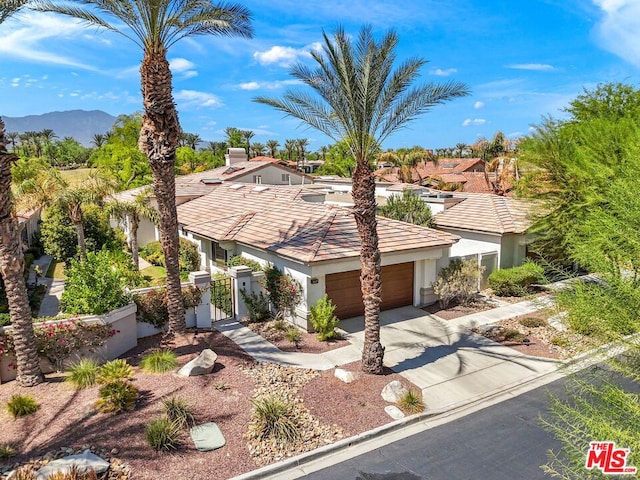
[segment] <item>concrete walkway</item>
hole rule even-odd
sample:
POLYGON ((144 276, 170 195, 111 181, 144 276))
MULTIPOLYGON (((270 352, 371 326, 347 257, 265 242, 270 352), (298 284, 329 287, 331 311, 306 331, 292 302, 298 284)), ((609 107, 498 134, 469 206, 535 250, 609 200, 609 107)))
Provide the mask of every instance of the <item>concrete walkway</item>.
MULTIPOLYGON (((420 388, 427 406, 432 411, 446 410, 521 384, 557 369, 559 363, 553 360, 528 356, 471 332, 471 328, 539 310, 549 305, 550 300, 546 298, 542 300, 536 299, 508 305, 448 321, 439 318, 414 307, 405 307, 381 312, 381 339, 385 349, 385 364, 420 388)), ((272 362, 301 367, 323 370, 350 363, 360 359, 364 341, 363 316, 341 321, 339 327, 352 345, 321 354, 308 354, 282 351, 236 321, 230 320, 214 323, 215 327, 260 362, 272 362)))
POLYGON ((61 296, 64 289, 65 280, 48 278, 44 276, 46 273, 52 261, 51 255, 43 255, 38 259, 34 260, 29 273, 28 282, 35 283, 35 273, 34 268, 37 264, 40 268, 43 276, 39 279, 39 283, 47 286, 47 290, 42 300, 38 316, 41 317, 51 317, 56 316, 60 313, 59 304, 61 296))

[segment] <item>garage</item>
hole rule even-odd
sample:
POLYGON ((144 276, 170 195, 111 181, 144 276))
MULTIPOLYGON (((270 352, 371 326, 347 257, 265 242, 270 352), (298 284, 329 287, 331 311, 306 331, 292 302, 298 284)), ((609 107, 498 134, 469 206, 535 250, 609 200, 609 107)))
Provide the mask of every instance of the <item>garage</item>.
MULTIPOLYGON (((360 269, 350 271, 326 275, 325 281, 327 294, 336 307, 335 314, 340 319, 363 315, 364 309, 360 284, 360 269)), ((382 267, 382 299, 381 310, 385 310, 413 304, 414 261, 382 267)))

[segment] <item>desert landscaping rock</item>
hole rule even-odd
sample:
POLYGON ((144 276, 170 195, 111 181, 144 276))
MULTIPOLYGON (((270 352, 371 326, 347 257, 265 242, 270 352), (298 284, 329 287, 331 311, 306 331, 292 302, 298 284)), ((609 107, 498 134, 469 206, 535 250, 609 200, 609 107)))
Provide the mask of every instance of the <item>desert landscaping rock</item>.
POLYGON ((408 391, 401 383, 401 382, 396 380, 387 384, 383 389, 381 393, 383 399, 388 402, 393 403, 397 403, 408 391))
POLYGON ((390 405, 386 407, 385 406, 385 411, 389 416, 395 420, 397 420, 401 419, 405 417, 405 415, 399 408, 394 405, 390 405))
POLYGON ((217 355, 212 349, 204 349, 197 357, 186 364, 178 371, 178 375, 185 377, 210 374, 214 367, 217 355))
POLYGON ((85 473, 94 470, 97 474, 101 474, 109 469, 110 463, 97 455, 93 454, 88 448, 80 454, 72 455, 57 459, 40 468, 36 473, 36 480, 45 480, 51 476, 58 473, 66 474, 75 466, 80 473, 85 473))
POLYGON ((355 379, 356 378, 354 373, 343 369, 337 368, 336 367, 334 374, 335 377, 347 384, 352 383, 355 379))
POLYGON ((567 316, 567 312, 561 312, 548 318, 548 324, 552 327, 561 332, 567 331, 568 330, 567 326, 565 322, 567 316))

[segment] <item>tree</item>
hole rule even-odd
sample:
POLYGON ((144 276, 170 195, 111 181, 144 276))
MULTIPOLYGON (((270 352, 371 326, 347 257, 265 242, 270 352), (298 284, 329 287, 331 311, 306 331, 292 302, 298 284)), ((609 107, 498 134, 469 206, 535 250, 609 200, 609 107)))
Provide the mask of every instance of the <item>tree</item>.
POLYGON ((149 205, 149 192, 145 192, 136 196, 132 202, 126 202, 114 201, 107 204, 107 211, 109 215, 128 223, 129 229, 129 244, 132 255, 133 263, 136 269, 139 269, 138 240, 137 234, 141 218, 146 218, 151 220, 157 224, 158 212, 154 208, 149 205))
POLYGON ((402 196, 393 195, 387 199, 386 205, 380 207, 380 215, 389 218, 426 227, 433 227, 433 222, 430 208, 427 205, 420 197, 409 190, 404 190, 402 196))
POLYGON ((354 214, 361 245, 360 257, 362 268, 360 279, 365 310, 365 340, 362 358, 362 370, 368 373, 382 374, 384 350, 380 340, 381 269, 376 217, 375 182, 371 165, 373 154, 387 137, 417 116, 435 105, 467 94, 467 88, 461 83, 431 84, 410 88, 425 60, 410 59, 394 69, 395 52, 399 37, 391 30, 378 42, 374 39, 371 27, 363 27, 354 43, 341 27, 331 39, 324 31, 322 51, 314 51, 310 54, 317 65, 314 70, 300 63, 292 68, 291 75, 314 90, 318 97, 294 91, 287 92, 282 100, 259 97, 255 101, 272 106, 300 120, 337 141, 345 140, 356 164, 353 179, 354 214))
POLYGON ((285 140, 285 146, 284 146, 288 161, 292 161, 292 156, 296 151, 296 140, 294 139, 289 139, 285 140))
POLYGON ((266 149, 265 145, 259 142, 255 142, 251 144, 251 149, 252 155, 253 157, 262 156, 265 154, 266 149))
POLYGON ((614 121, 627 117, 637 117, 640 113, 640 90, 630 85, 618 83, 605 83, 599 85, 593 90, 584 89, 583 93, 571 102, 565 111, 571 114, 572 122, 588 121, 597 118, 606 118, 614 121))
POLYGON ((250 156, 251 149, 250 148, 250 143, 251 139, 255 136, 254 132, 250 130, 242 130, 241 133, 243 139, 245 143, 247 155, 250 156))
MULTIPOLYGON (((11 193, 11 165, 18 157, 14 154, 10 154, 6 149, 5 126, 0 117, 0 273, 4 281, 9 308, 14 340, 17 364, 17 383, 23 386, 33 386, 43 381, 43 376, 40 369, 35 336, 24 276, 24 259, 18 222, 14 214, 11 193)), ((0 3, 0 25, 7 19, 18 11, 26 4, 27 0, 11 0, 0 3)))
POLYGON ((309 144, 309 140, 305 138, 301 138, 295 140, 295 146, 297 154, 297 160, 298 164, 297 169, 300 170, 300 162, 302 162, 303 168, 306 156, 306 148, 309 144))
POLYGON ((330 146, 326 154, 324 164, 315 172, 319 175, 334 175, 347 178, 351 176, 355 166, 355 162, 346 141, 340 141, 330 146))
POLYGON ((227 148, 239 148, 244 147, 245 143, 242 131, 234 127, 227 127, 225 130, 226 142, 227 148))
POLYGON ((456 145, 456 149, 458 152, 459 159, 460 158, 464 158, 463 157, 464 152, 468 146, 467 144, 463 143, 457 143, 456 145))
POLYGON ((96 148, 100 148, 105 144, 106 140, 107 140, 106 135, 100 134, 94 134, 91 142, 94 147, 96 148))
POLYGON ((181 135, 180 145, 184 147, 189 147, 195 151, 197 147, 202 141, 200 135, 196 134, 183 132, 181 135))
POLYGON ((277 158, 277 150, 280 145, 280 144, 277 140, 271 139, 266 142, 266 147, 269 151, 271 158, 277 158))
POLYGON ((154 191, 158 205, 160 236, 166 260, 169 321, 169 333, 186 330, 178 262, 179 239, 175 196, 175 151, 179 144, 181 129, 173 97, 172 76, 167 57, 167 50, 184 37, 203 35, 219 35, 251 37, 250 12, 242 6, 235 4, 216 5, 198 0, 83 0, 81 6, 60 0, 45 0, 37 4, 40 10, 60 13, 81 19, 92 25, 120 33, 143 49, 143 58, 140 70, 143 103, 144 111, 139 141, 139 147, 146 157, 152 170, 154 191), (108 18, 114 19, 119 23, 109 23, 108 18))

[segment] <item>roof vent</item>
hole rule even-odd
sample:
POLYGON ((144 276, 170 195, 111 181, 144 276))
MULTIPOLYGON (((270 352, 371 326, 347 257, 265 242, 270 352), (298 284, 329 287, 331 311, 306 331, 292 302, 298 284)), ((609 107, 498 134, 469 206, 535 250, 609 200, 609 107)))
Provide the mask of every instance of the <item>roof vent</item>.
POLYGON ((240 184, 234 184, 229 187, 230 189, 237 190, 242 188, 246 185, 240 184))
POLYGON ((206 185, 212 185, 221 184, 222 182, 222 180, 218 179, 201 179, 200 182, 206 185))
POLYGON ((258 186, 253 188, 253 191, 258 192, 260 192, 268 190, 270 188, 267 186, 258 186))

